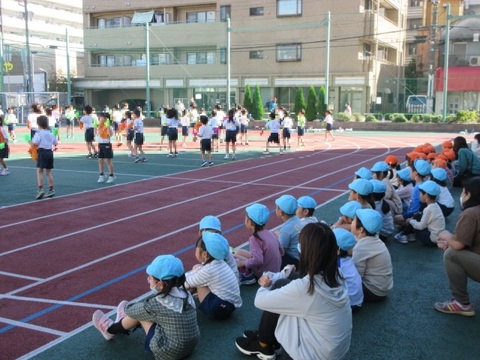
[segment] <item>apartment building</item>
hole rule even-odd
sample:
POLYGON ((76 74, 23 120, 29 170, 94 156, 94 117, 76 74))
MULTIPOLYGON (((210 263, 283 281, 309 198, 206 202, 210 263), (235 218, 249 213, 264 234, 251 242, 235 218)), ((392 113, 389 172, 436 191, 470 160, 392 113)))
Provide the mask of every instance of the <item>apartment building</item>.
POLYGON ((399 86, 388 79, 398 78, 404 64, 405 31, 408 5, 406 0, 267 0, 260 2, 251 0, 221 1, 191 0, 178 1, 166 0, 159 2, 148 0, 131 2, 123 0, 84 0, 85 78, 76 84, 85 91, 88 102, 94 105, 112 104, 125 99, 146 99, 148 88, 154 111, 163 104, 174 104, 178 98, 187 101, 192 98, 202 107, 209 109, 216 103, 227 104, 227 78, 230 86, 230 101, 231 105, 242 103, 246 85, 260 86, 264 103, 275 97, 281 105, 292 107, 297 88, 319 87, 326 84, 327 64, 329 68, 329 107, 336 111, 343 111, 346 102, 350 103, 354 112, 365 113, 379 106, 393 108, 401 97, 399 86), (330 46, 327 46, 327 12, 330 12, 330 46), (230 31, 227 31, 227 18, 231 18, 230 31), (229 53, 231 67, 227 66, 229 53), (330 56, 326 62, 327 50, 330 56))
POLYGON ((4 75, 4 92, 23 92, 27 90, 26 85, 29 70, 28 65, 30 60, 31 74, 34 78, 30 87, 30 91, 46 91, 49 77, 54 77, 58 70, 65 75, 67 70, 66 33, 67 28, 69 33, 69 52, 71 75, 83 75, 83 31, 82 0, 21 0, 0 0, 0 32, 3 45, 4 75), (28 28, 29 52, 27 51, 26 38, 27 26, 28 28))

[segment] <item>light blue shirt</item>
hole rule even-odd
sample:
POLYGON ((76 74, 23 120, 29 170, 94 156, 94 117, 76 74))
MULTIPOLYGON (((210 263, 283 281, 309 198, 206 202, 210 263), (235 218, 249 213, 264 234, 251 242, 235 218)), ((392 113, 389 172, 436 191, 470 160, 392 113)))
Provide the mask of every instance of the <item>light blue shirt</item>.
POLYGON ((305 224, 297 216, 293 216, 284 223, 280 230, 279 237, 279 241, 281 245, 285 250, 286 254, 287 254, 293 258, 299 259, 298 245, 299 241, 299 234, 301 230, 305 224))

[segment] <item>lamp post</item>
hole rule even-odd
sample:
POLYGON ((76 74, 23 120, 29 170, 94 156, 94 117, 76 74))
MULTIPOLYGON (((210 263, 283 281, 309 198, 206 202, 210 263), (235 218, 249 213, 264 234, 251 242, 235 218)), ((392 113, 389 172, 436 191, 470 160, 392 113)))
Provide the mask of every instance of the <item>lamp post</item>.
POLYGON ((24 0, 24 8, 25 30, 25 38, 26 50, 27 74, 26 88, 28 95, 30 101, 31 99, 31 94, 33 87, 33 72, 31 60, 30 47, 29 36, 30 38, 29 29, 29 19, 28 4, 28 0, 24 0))
POLYGON ((427 109, 428 113, 434 112, 433 109, 434 87, 435 59, 437 25, 438 5, 441 0, 430 0, 433 6, 433 10, 432 21, 430 29, 430 36, 429 43, 430 47, 429 56, 429 67, 428 80, 427 103, 427 109))

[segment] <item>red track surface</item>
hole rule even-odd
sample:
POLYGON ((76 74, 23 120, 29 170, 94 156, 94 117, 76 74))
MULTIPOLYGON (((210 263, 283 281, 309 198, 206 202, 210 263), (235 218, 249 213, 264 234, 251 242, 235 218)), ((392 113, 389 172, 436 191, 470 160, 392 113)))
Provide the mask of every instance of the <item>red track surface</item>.
MULTIPOLYGON (((382 144, 386 140, 378 138, 349 138, 324 145, 325 150, 289 154, 229 163, 230 164, 122 185, 96 191, 11 207, 6 211, 0 210, 0 257, 1 261, 0 278, 0 331, 0 352, 4 360, 17 358, 88 323, 98 304, 114 307, 121 300, 134 298, 146 292, 146 277, 143 267, 159 254, 177 253, 188 269, 194 264, 193 246, 198 234, 198 221, 205 215, 212 214, 220 217, 223 229, 233 248, 245 242, 249 235, 243 224, 245 207, 254 202, 262 202, 273 211, 275 198, 286 192, 296 197, 311 194, 321 205, 346 190, 355 170, 362 166, 370 166, 395 150, 400 158, 407 152, 404 148, 407 139, 388 139, 391 149, 382 144), (52 309, 59 300, 89 305, 84 307, 61 304, 52 309), (5 322, 20 321, 10 326, 5 322)), ((446 138, 439 133, 438 139, 414 139, 418 143, 428 142, 437 143, 446 138)), ((281 223, 273 213, 268 225, 271 229, 281 223)))

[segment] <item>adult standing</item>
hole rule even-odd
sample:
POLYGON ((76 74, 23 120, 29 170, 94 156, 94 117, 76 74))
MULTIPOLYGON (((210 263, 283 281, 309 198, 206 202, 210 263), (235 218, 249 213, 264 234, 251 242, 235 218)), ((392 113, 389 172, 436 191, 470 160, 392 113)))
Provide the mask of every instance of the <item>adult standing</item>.
POLYGON ((466 140, 463 136, 459 136, 454 139, 453 144, 453 150, 455 154, 457 159, 456 168, 457 172, 454 179, 454 186, 462 186, 462 181, 466 178, 480 175, 480 160, 469 148, 466 140))
POLYGON ((480 283, 480 177, 476 176, 465 180, 463 184, 463 189, 460 197, 460 201, 463 211, 458 218, 455 230, 453 234, 446 230, 440 233, 437 246, 445 251, 444 256, 444 264, 453 298, 448 301, 435 303, 434 308, 438 311, 450 314, 457 314, 465 316, 475 316, 475 311, 470 301, 467 289, 467 282, 468 278, 480 283))

